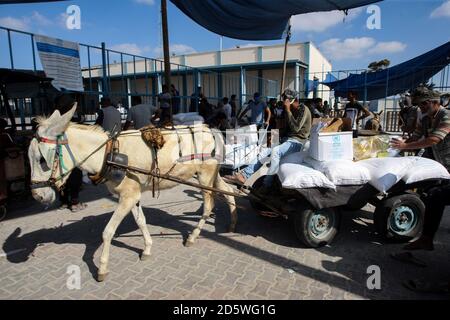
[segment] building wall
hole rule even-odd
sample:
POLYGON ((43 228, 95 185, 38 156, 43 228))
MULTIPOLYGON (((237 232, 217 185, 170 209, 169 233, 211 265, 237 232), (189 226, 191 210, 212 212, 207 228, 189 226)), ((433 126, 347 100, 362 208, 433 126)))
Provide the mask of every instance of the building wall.
MULTIPOLYGON (((275 68, 277 69, 273 69, 263 70, 263 78, 270 79, 277 82, 272 84, 276 87, 276 91, 278 95, 280 90, 281 90, 282 70, 281 68, 275 68)), ((286 71, 285 86, 287 88, 293 90, 295 90, 295 68, 291 67, 288 67, 286 71)))
MULTIPOLYGON (((326 79, 327 73, 332 71, 332 66, 331 64, 316 47, 313 43, 309 42, 309 58, 308 65, 309 63, 308 74, 308 79, 313 80, 314 78, 318 78, 320 82, 326 79)), ((317 96, 325 100, 330 100, 330 91, 328 87, 323 85, 319 85, 317 92, 317 96)), ((309 96, 311 99, 313 95, 312 91, 309 96)))
POLYGON ((195 54, 185 55, 185 65, 189 66, 190 67, 204 67, 213 66, 217 64, 217 56, 216 52, 209 52, 211 53, 195 54))

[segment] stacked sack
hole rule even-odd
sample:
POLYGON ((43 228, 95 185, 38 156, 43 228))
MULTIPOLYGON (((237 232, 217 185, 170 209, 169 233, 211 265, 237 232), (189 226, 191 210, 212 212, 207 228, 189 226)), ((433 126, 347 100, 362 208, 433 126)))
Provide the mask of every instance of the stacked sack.
POLYGON ((278 174, 283 187, 287 189, 320 188, 336 189, 336 186, 357 185, 361 185, 369 183, 379 191, 385 193, 396 184, 402 180, 407 184, 411 184, 422 181, 442 179, 450 179, 450 175, 443 165, 433 160, 417 157, 377 158, 369 159, 355 162, 348 160, 338 160, 321 162, 311 158, 305 150, 301 152, 292 154, 282 160, 278 174))

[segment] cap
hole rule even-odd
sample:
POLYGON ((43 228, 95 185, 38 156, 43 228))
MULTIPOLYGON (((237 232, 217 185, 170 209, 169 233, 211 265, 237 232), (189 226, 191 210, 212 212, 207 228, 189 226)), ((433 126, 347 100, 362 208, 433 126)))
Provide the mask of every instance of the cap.
POLYGON ((425 86, 420 86, 414 90, 412 94, 412 100, 413 104, 418 105, 426 101, 440 101, 441 93, 435 90, 429 88, 425 86))
POLYGON ((283 100, 288 99, 291 101, 291 104, 297 99, 299 98, 299 93, 293 90, 287 89, 283 94, 283 100))

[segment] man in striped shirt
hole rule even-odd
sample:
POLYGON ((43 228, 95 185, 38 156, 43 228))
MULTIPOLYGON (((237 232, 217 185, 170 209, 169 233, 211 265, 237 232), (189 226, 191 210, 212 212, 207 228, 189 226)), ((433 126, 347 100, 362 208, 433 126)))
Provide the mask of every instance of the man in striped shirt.
MULTIPOLYGON (((450 118, 449 111, 440 105, 440 93, 425 87, 419 87, 413 94, 413 104, 418 104, 423 115, 421 122, 414 133, 411 138, 405 141, 396 139, 390 144, 394 147, 401 150, 411 150, 427 148, 431 147, 434 159, 442 164, 450 171, 450 118)), ((426 207, 423 232, 421 237, 405 246, 404 250, 434 250, 433 242, 434 237, 439 227, 444 212, 445 206, 450 205, 450 185, 447 183, 429 191, 427 196, 423 200, 426 207)))
POLYGON ((391 145, 395 148, 401 150, 414 150, 423 149, 431 147, 434 159, 442 164, 450 171, 450 116, 449 111, 440 105, 440 93, 436 91, 425 88, 417 88, 413 96, 413 102, 418 104, 421 110, 423 117, 420 123, 411 138, 405 141, 398 139, 393 139, 391 145))

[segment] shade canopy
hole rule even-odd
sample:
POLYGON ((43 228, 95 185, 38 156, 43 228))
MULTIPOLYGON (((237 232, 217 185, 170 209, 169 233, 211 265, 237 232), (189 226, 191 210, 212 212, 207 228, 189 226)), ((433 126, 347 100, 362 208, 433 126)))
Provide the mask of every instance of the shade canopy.
POLYGON ((351 74, 347 78, 337 81, 327 81, 321 82, 334 90, 335 97, 346 97, 350 91, 357 93, 360 99, 373 100, 395 95, 415 88, 422 83, 426 83, 450 63, 450 42, 447 43, 415 58, 387 69, 375 72, 366 72, 359 74, 351 74))
POLYGON ((29 3, 46 2, 64 1, 68 1, 66 0, 0 0, 0 5, 3 4, 12 4, 29 3))
POLYGON ((217 34, 237 39, 246 40, 272 40, 281 39, 286 28, 289 20, 292 15, 323 11, 342 10, 346 10, 362 6, 381 1, 382 0, 200 0, 171 0, 172 3, 193 20, 205 28, 217 34))

